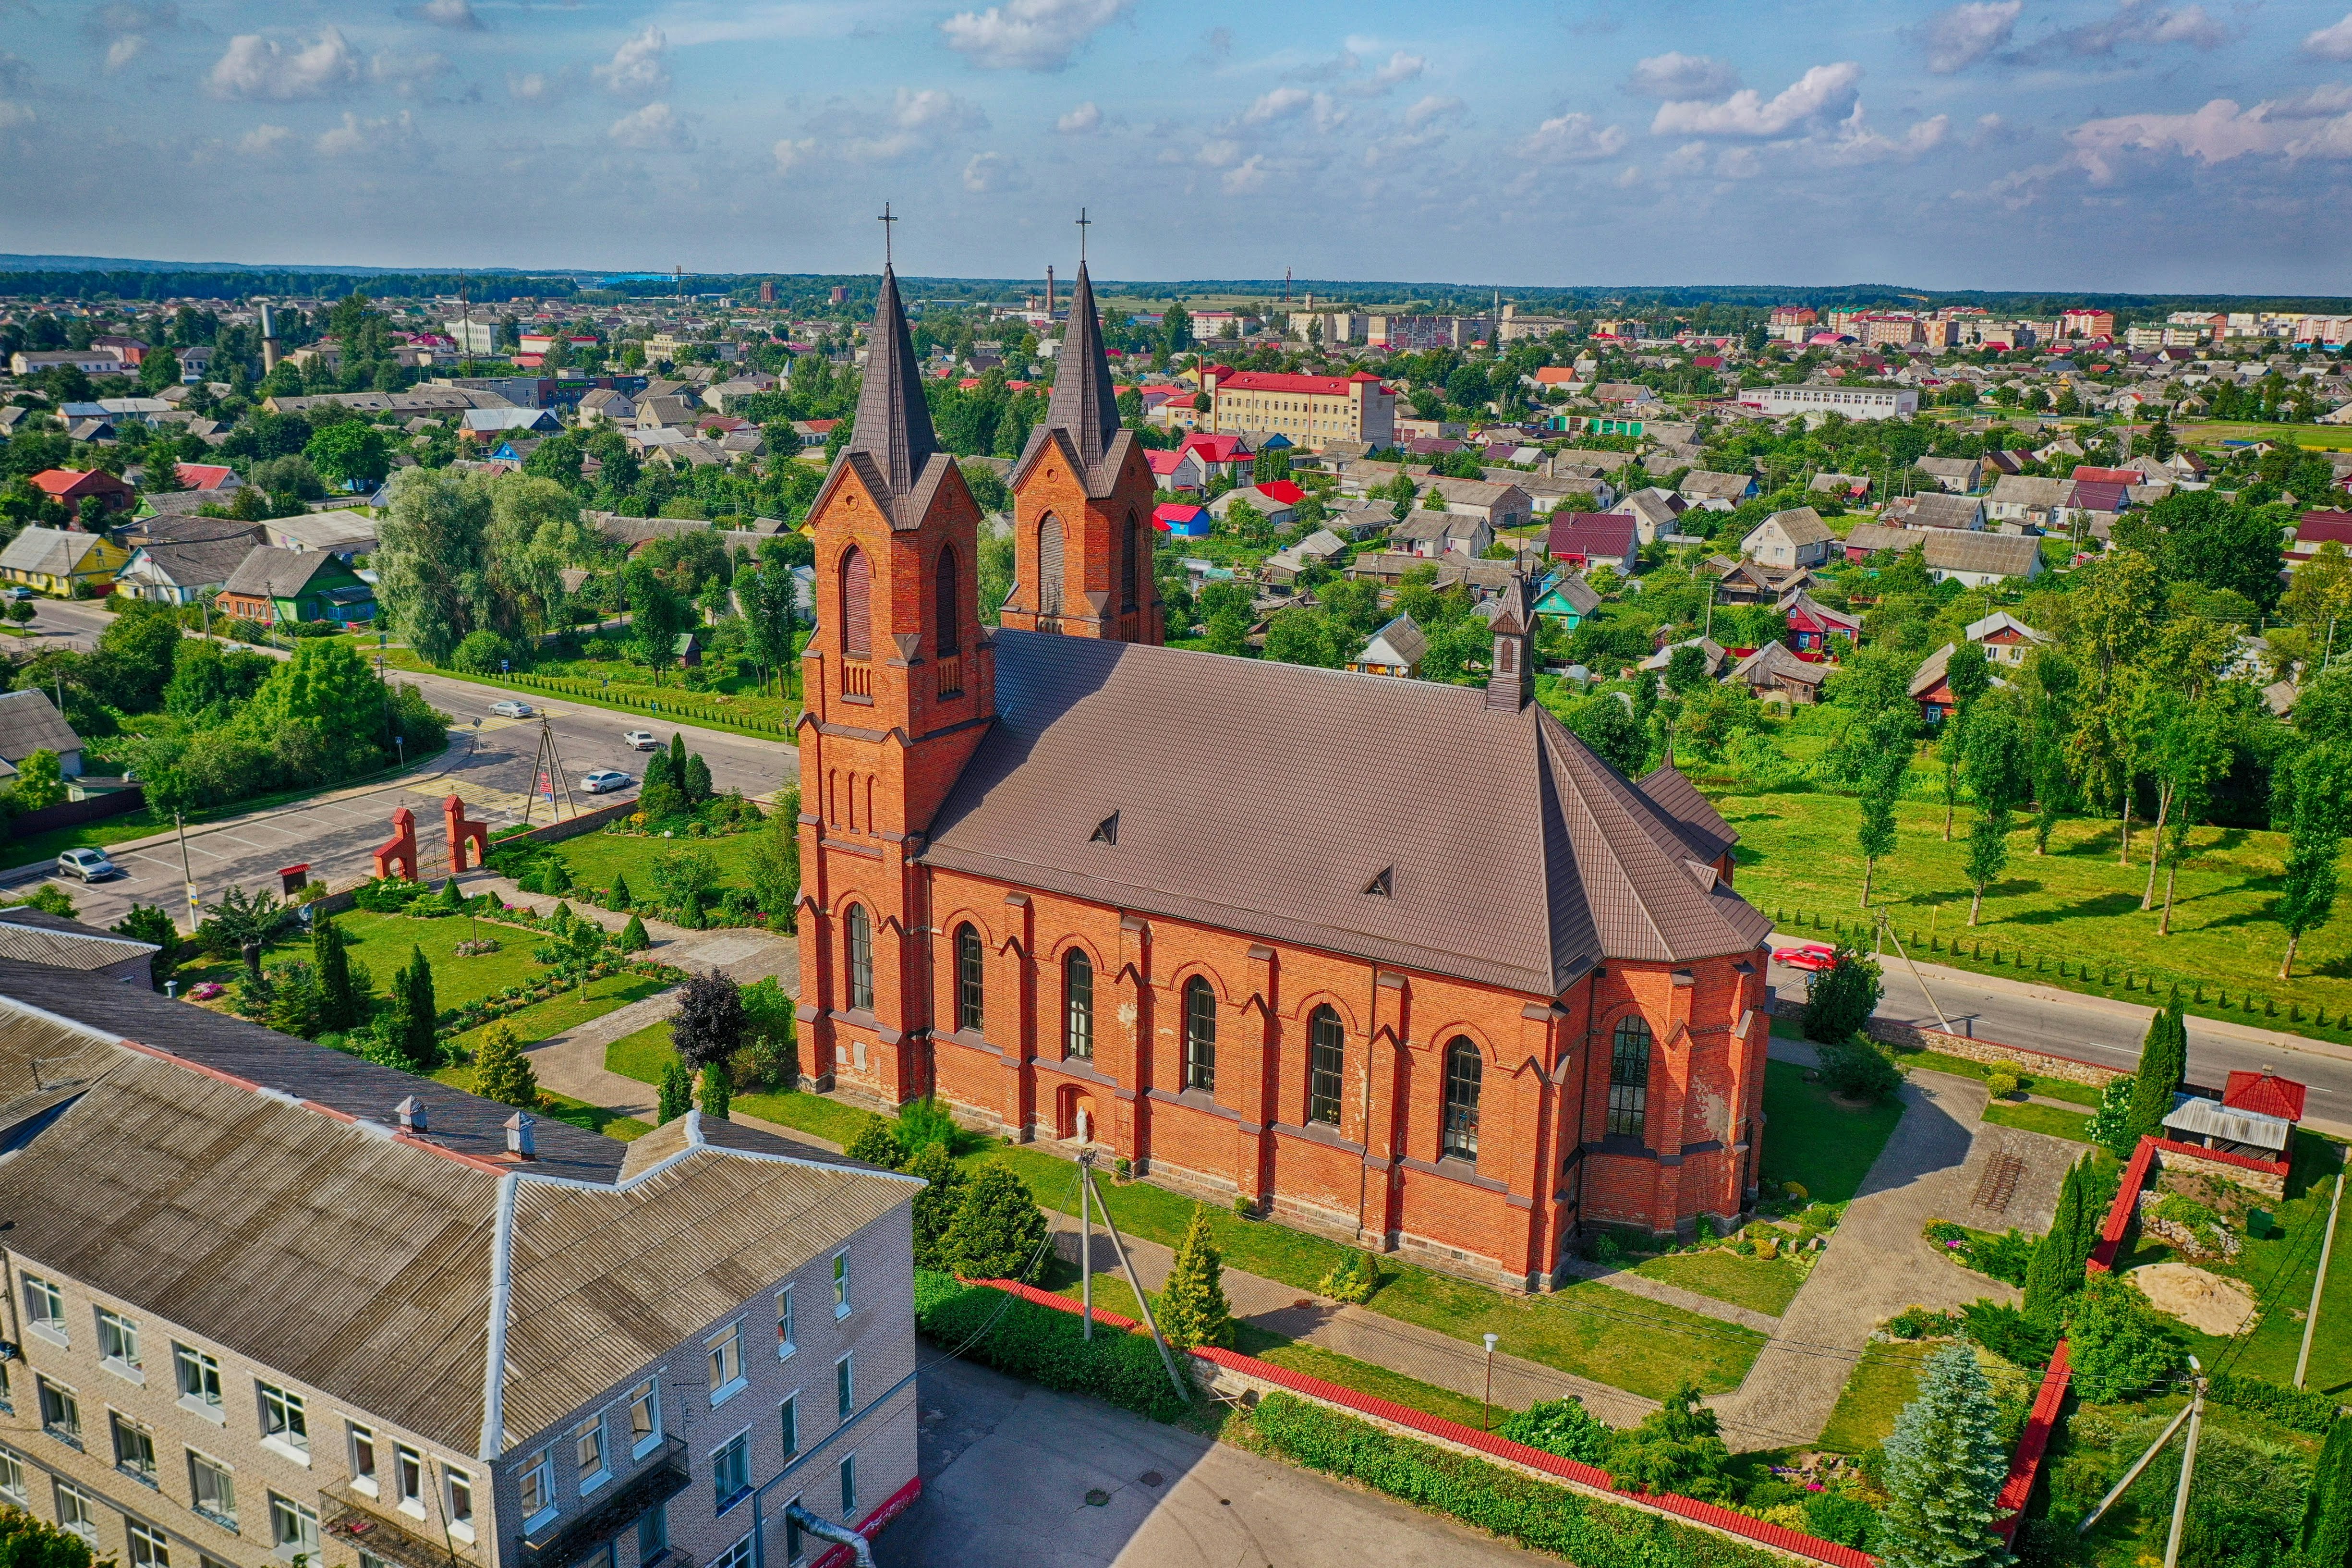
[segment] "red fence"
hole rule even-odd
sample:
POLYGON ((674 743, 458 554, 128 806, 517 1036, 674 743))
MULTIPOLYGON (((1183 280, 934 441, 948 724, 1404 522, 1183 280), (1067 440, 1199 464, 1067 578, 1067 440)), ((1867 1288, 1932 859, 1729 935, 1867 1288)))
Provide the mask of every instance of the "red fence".
MULTIPOLYGON (((1607 1471, 1222 1348, 1203 1347, 1190 1351, 1192 1357, 1388 1425, 1404 1427, 1450 1446, 1475 1450, 1518 1467, 1534 1469, 1565 1482, 1775 1550, 1844 1568, 1874 1568, 1876 1560, 1868 1553, 1678 1494, 1656 1494, 1619 1488, 1607 1471)), ((1070 1299, 1013 1281, 992 1279, 967 1283, 995 1289, 1055 1310, 1077 1313, 1082 1306, 1070 1299)), ((1097 1309, 1096 1321, 1130 1332, 1141 1328, 1134 1321, 1097 1309)))

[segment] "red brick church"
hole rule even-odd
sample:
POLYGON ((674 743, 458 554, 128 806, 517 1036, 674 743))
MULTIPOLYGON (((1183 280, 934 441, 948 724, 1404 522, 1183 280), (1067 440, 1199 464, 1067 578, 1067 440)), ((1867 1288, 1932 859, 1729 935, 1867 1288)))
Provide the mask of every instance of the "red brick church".
POLYGON ((886 269, 854 430, 814 504, 818 628, 804 654, 801 946, 804 1068, 820 1083, 890 1106, 931 1091, 1015 1138, 1090 1142, 1160 1181, 1516 1288, 1540 1288, 1580 1225, 1617 1223, 1663 1229, 1738 1214, 1756 1192, 1766 1040, 1764 918, 1730 889, 1732 830, 1677 773, 1621 777, 1533 700, 1528 591, 1519 584, 1495 616, 1491 681, 1481 690, 1168 648, 1152 563, 1153 480, 1141 447, 1120 425, 1089 281, 1080 266, 1048 413, 1013 469, 1017 584, 991 628, 977 596, 979 510, 930 423, 894 276, 886 269))

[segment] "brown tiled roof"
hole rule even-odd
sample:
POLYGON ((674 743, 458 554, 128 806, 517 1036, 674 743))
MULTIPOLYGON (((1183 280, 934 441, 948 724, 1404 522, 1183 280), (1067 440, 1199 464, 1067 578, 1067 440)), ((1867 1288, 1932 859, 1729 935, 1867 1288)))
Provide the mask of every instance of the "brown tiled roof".
POLYGON ((896 528, 917 526, 941 476, 933 470, 954 466, 938 447, 893 269, 886 266, 852 434, 825 488, 829 491, 843 465, 857 465, 870 490, 890 510, 896 528))
POLYGON ((1550 996, 1604 958, 1676 962, 1748 951, 1763 939, 1768 923, 1743 901, 1690 870, 1696 851, 1673 815, 1596 758, 1542 708, 1487 710, 1483 690, 1144 646, 1003 630, 995 633, 998 717, 929 830, 925 862, 1094 901, 1550 996), (1399 794, 1380 824, 1307 812, 1268 815, 1248 782, 1328 775, 1336 768, 1376 768, 1399 794), (1116 843, 1095 842, 1096 827, 1117 812, 1116 843), (1390 895, 1363 891, 1385 868, 1390 895), (1458 809, 1465 790, 1482 802, 1476 814, 1458 809))
POLYGON ((1071 463, 1089 494, 1100 499, 1111 493, 1135 437, 1122 428, 1087 268, 1082 260, 1074 288, 1046 418, 1032 431, 1023 451, 1007 476, 1007 482, 1018 489, 1041 452, 1058 437, 1066 446, 1071 463))

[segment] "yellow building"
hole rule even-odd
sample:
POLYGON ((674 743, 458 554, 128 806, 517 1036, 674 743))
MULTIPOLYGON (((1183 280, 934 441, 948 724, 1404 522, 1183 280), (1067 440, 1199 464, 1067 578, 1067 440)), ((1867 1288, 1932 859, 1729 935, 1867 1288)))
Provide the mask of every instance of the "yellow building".
POLYGON ((1201 374, 1213 405, 1199 426, 1209 433, 1253 436, 1283 435, 1296 447, 1319 447, 1331 439, 1360 441, 1375 446, 1389 446, 1395 439, 1395 396, 1378 376, 1361 371, 1347 377, 1236 371, 1213 365, 1201 374))
POLYGON ((62 597, 70 597, 77 584, 87 584, 92 594, 102 595, 110 589, 116 573, 129 561, 128 552, 100 535, 61 529, 29 527, 21 531, 0 553, 0 579, 62 597))

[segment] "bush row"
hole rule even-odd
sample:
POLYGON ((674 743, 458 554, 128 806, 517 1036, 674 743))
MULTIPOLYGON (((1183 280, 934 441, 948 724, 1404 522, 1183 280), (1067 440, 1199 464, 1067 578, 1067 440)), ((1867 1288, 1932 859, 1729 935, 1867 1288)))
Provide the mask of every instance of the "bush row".
POLYGON ((1590 1568, 1780 1568, 1786 1559, 1759 1546, 1749 1546, 1641 1510, 1608 1503, 1476 1458, 1398 1436, 1300 1398, 1276 1392, 1262 1398, 1252 1414, 1255 1429, 1275 1452, 1295 1463, 1354 1480, 1406 1501, 1590 1568))
POLYGON ((1083 1338, 1079 1315, 1044 1307, 992 1288, 964 1285, 943 1273, 918 1269, 915 1276, 915 1299, 919 1329, 937 1343, 981 1363, 1056 1390, 1087 1394, 1158 1420, 1172 1421, 1186 1412, 1149 1336, 1098 1327, 1091 1342, 1083 1338))
POLYGON ((2211 1376, 2208 1392, 2217 1402, 2265 1416, 2293 1430, 2324 1436, 2336 1418, 2338 1400, 2323 1393, 2289 1388, 2254 1376, 2221 1372, 2211 1376))

